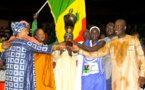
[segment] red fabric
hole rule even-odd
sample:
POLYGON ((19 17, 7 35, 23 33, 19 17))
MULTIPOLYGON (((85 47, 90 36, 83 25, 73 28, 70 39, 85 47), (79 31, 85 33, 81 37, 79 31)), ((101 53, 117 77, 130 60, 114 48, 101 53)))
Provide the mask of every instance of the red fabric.
POLYGON ((78 59, 76 62, 76 66, 78 67, 78 59))
POLYGON ((79 33, 79 36, 74 40, 77 42, 84 41, 83 35, 83 31, 86 30, 86 18, 83 18, 82 21, 82 29, 79 33))
POLYGON ((0 90, 5 90, 5 82, 0 82, 0 90))
POLYGON ((45 34, 46 40, 48 38, 48 34, 46 32, 45 34))

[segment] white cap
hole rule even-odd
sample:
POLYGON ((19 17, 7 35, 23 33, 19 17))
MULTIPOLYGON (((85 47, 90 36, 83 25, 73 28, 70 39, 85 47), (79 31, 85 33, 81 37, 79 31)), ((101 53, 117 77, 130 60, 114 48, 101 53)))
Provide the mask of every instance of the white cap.
POLYGON ((100 34, 100 28, 96 26, 92 26, 89 31, 91 34, 92 29, 96 28, 99 32, 100 34))

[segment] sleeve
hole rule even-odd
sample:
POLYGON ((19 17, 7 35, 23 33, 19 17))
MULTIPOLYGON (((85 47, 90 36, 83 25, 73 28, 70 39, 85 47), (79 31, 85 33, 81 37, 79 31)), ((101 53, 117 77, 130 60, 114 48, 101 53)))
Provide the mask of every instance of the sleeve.
POLYGON ((96 58, 102 57, 108 55, 110 52, 110 46, 109 48, 110 43, 109 42, 105 44, 104 47, 100 48, 98 51, 92 52, 88 52, 84 50, 80 49, 79 54, 87 56, 87 57, 96 58))
POLYGON ((38 42, 40 41, 38 41, 33 37, 28 36, 28 40, 36 44, 42 44, 38 42))
POLYGON ((53 56, 53 60, 55 63, 60 56, 60 50, 55 50, 55 52, 54 50, 52 54, 53 56))
POLYGON ((135 39, 136 53, 137 53, 136 56, 137 54, 138 63, 140 70, 140 74, 139 75, 143 77, 145 77, 145 60, 144 53, 142 49, 141 45, 138 39, 136 37, 135 39))
POLYGON ((26 45, 27 50, 32 51, 36 53, 42 53, 51 54, 53 50, 53 46, 49 45, 37 44, 34 43, 30 41, 28 41, 27 40, 26 45))
POLYGON ((37 28, 37 21, 35 20, 33 20, 32 25, 32 37, 34 32, 37 28))

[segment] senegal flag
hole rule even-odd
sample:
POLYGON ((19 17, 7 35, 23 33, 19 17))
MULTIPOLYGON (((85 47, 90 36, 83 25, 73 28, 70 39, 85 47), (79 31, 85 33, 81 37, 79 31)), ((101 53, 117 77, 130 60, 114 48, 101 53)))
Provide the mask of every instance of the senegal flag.
POLYGON ((65 33, 65 28, 64 17, 67 13, 68 14, 70 9, 73 9, 73 13, 75 16, 77 12, 77 19, 76 23, 74 27, 73 33, 74 39, 76 42, 83 41, 84 41, 83 36, 83 32, 86 28, 86 17, 85 4, 85 0, 48 0, 48 3, 51 10, 51 12, 54 18, 55 24, 55 28, 57 37, 59 41, 59 42, 64 41, 64 36, 66 32, 65 33))

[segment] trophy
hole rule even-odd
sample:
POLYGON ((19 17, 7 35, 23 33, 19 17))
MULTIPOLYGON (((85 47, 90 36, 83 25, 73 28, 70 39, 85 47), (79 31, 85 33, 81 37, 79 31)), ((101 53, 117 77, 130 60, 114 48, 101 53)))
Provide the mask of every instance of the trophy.
MULTIPOLYGON (((72 14, 73 10, 74 9, 70 9, 68 15, 67 13, 64 17, 65 25, 65 30, 68 38, 70 38, 72 34, 74 27, 75 24, 77 20, 77 15, 72 14)), ((65 41, 67 47, 68 46, 72 46, 73 44, 73 43, 69 41, 65 41)))

